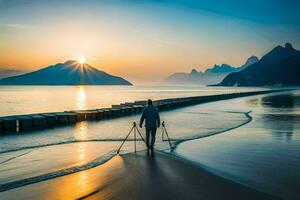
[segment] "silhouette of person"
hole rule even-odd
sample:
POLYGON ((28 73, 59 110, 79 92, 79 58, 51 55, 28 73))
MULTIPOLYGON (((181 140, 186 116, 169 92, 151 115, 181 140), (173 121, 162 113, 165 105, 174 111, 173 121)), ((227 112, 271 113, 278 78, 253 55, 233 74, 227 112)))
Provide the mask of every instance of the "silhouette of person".
POLYGON ((145 120, 146 136, 146 142, 147 148, 149 151, 149 147, 153 152, 154 142, 155 144, 156 131, 160 126, 160 118, 159 113, 156 107, 152 104, 152 100, 150 98, 147 103, 148 105, 144 108, 140 121, 140 128, 142 128, 143 123, 145 120), (151 136, 151 141, 149 145, 150 134, 151 136))

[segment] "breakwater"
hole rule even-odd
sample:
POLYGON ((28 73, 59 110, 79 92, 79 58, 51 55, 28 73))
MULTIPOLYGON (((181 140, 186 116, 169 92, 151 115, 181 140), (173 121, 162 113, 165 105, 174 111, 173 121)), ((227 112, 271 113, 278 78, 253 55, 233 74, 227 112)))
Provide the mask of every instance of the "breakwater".
MULTIPOLYGON (((102 108, 90 110, 76 110, 60 112, 20 115, 0 117, 0 134, 7 134, 20 132, 41 129, 45 129, 57 126, 71 125, 81 121, 98 121, 138 114, 142 112, 143 109, 146 104, 146 101, 137 101, 131 102, 122 103, 118 105, 113 105, 109 108, 102 108)), ((153 104, 157 107, 159 111, 162 111, 174 109, 182 107, 211 102, 220 100, 224 100, 234 98, 278 92, 284 91, 286 90, 269 90, 267 91, 261 91, 249 92, 235 93, 215 95, 203 96, 199 96, 176 98, 162 99, 154 101, 153 104)))

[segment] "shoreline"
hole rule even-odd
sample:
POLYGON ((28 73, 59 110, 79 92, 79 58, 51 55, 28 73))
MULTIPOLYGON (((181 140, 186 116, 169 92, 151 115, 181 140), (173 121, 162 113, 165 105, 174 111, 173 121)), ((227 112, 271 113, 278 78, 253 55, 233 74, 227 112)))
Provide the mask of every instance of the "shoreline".
POLYGON ((190 199, 226 199, 230 198, 245 199, 276 199, 278 198, 241 185, 217 176, 183 159, 170 154, 163 153, 155 151, 155 154, 147 154, 144 150, 135 154, 131 153, 119 156, 115 156, 107 162, 97 167, 53 179, 32 184, 6 191, 1 193, 1 196, 6 199, 16 198, 20 197, 34 199, 40 199, 47 196, 47 198, 56 198, 63 197, 67 199, 84 199, 90 197, 97 199, 179 199, 185 198, 190 199), (81 184, 84 180, 84 185, 81 184))
MULTIPOLYGON (((220 131, 210 134, 203 136, 202 136, 191 138, 184 139, 175 141, 174 145, 175 148, 172 149, 172 151, 176 149, 179 144, 185 142, 198 139, 209 137, 211 136, 220 134, 225 133, 232 130, 236 129, 245 125, 249 123, 253 120, 253 118, 249 113, 253 112, 251 111, 247 111, 249 112, 240 112, 246 115, 245 116, 247 117, 247 120, 244 122, 236 126, 220 131)), ((172 141, 173 141, 175 140, 169 139, 172 141)), ((236 111, 235 113, 237 113, 236 111)))
MULTIPOLYGON (((46 181, 78 172, 93 168, 100 166, 104 164, 119 154, 111 151, 104 155, 97 158, 79 166, 77 166, 70 168, 66 168, 58 171, 54 171, 49 173, 34 177, 32 177, 11 182, 5 183, 0 186, 0 192, 6 191, 28 185, 34 184, 42 181, 46 181), (108 157, 104 156, 109 155, 108 157), (99 162, 97 161, 102 160, 99 162)), ((175 156, 181 159, 185 159, 172 153, 173 150, 175 150, 180 143, 188 141, 207 137, 226 132, 231 130, 236 129, 247 124, 251 122, 252 118, 249 114, 251 111, 247 112, 240 112, 247 117, 247 120, 241 124, 238 125, 225 130, 204 136, 195 137, 193 138, 181 139, 173 143, 174 145, 169 154, 171 156, 175 156)), ((63 142, 58 144, 48 144, 30 147, 25 147, 21 149, 13 150, 0 153, 0 155, 3 154, 22 150, 40 148, 59 145, 63 145, 75 143, 96 142, 101 142, 106 141, 110 142, 115 141, 122 141, 122 139, 111 140, 111 139, 107 140, 99 139, 101 140, 94 139, 89 140, 63 142)), ((130 154, 129 152, 125 154, 130 154)))
MULTIPOLYGON (((121 142, 125 139, 123 138, 110 138, 106 139, 88 139, 67 141, 55 143, 37 145, 33 146, 22 147, 22 148, 0 151, 0 155, 3 154, 19 151, 30 149, 35 149, 39 148, 48 147, 59 145, 63 145, 77 143, 99 142, 121 142)), ((243 114, 247 117, 246 121, 233 127, 231 127, 227 129, 215 132, 207 135, 201 136, 188 137, 183 139, 174 139, 170 138, 170 140, 174 146, 173 150, 177 149, 176 148, 180 143, 192 140, 208 137, 219 134, 238 128, 247 124, 251 122, 253 118, 248 114, 252 112, 250 111, 246 112, 233 112, 236 113, 243 114)), ((133 141, 133 139, 128 137, 127 141, 133 141)), ((137 141, 142 141, 141 139, 137 138, 137 141)))
MULTIPOLYGON (((97 167, 108 162, 116 156, 118 156, 115 151, 110 151, 104 155, 100 156, 81 165, 69 168, 65 168, 60 170, 51 172, 37 176, 27 178, 1 184, 0 185, 0 192, 8 191, 17 188, 36 183, 53 179, 82 171, 97 167)), ((189 138, 185 140, 182 139, 177 142, 173 140, 173 149, 170 149, 170 153, 164 152, 165 149, 158 150, 161 152, 169 155, 170 157, 175 156, 179 159, 189 161, 185 159, 172 153, 176 149, 179 144, 183 142, 202 138, 207 137, 232 130, 240 127, 250 122, 252 118, 249 114, 250 112, 245 113, 241 112, 247 116, 248 116, 248 120, 237 126, 222 131, 205 136, 201 136, 193 138, 189 138)), ((13 152, 25 150, 32 149, 32 151, 37 148, 49 147, 59 145, 64 145, 78 143, 101 142, 105 141, 108 142, 123 141, 123 139, 110 140, 102 140, 93 139, 89 140, 75 141, 70 141, 57 144, 48 144, 31 147, 26 147, 24 148, 0 153, 0 155, 13 152)), ((131 154, 130 153, 126 153, 121 155, 131 154)), ((145 150, 141 150, 140 152, 145 150)), ((6 162, 7 160, 3 161, 6 162)), ((10 160, 12 159, 7 159, 10 160)))

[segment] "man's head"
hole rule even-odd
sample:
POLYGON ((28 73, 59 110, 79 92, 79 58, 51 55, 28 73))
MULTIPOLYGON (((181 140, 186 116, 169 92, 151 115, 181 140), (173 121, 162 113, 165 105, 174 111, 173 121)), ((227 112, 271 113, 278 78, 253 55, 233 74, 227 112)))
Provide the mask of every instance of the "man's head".
POLYGON ((147 103, 148 105, 152 105, 152 100, 150 99, 148 99, 147 103))

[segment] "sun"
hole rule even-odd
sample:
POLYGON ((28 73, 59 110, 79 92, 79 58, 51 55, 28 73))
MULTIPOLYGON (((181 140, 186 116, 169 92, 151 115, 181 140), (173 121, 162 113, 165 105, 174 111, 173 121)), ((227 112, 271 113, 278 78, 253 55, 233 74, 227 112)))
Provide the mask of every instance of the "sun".
POLYGON ((86 62, 86 58, 82 56, 79 56, 77 59, 77 60, 80 64, 84 64, 86 62))

